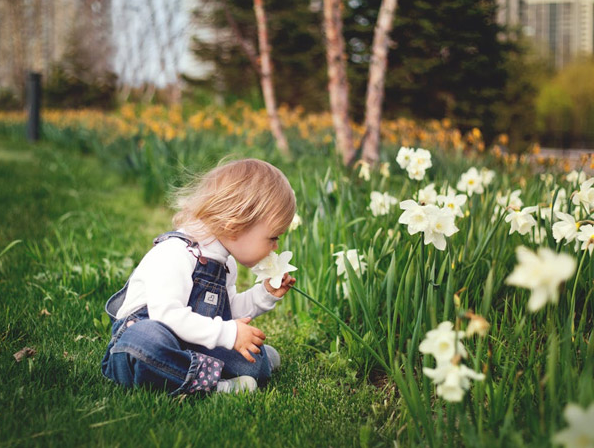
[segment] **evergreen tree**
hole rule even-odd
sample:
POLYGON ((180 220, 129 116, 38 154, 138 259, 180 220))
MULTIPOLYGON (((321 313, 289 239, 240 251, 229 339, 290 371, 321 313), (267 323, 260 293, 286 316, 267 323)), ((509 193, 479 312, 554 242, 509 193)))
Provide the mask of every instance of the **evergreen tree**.
MULTIPOLYGON (((509 80, 509 54, 516 58, 519 54, 513 39, 506 39, 506 31, 495 22, 496 0, 447 0, 436 2, 421 0, 399 0, 392 36, 393 43, 389 56, 384 106, 385 118, 406 115, 420 119, 449 117, 464 130, 479 126, 488 140, 499 132, 506 132, 497 116, 502 110, 503 93, 509 80)), ((327 79, 321 11, 322 0, 267 0, 266 4, 278 102, 294 106, 301 105, 308 110, 328 109, 327 79)), ((350 88, 351 116, 359 122, 363 119, 366 87, 373 34, 381 0, 346 0, 343 16, 350 88)), ((195 50, 202 59, 215 61, 216 69, 213 79, 219 86, 240 96, 258 87, 257 76, 231 33, 227 32, 228 37, 215 45, 199 42, 195 50)), ((256 47, 256 29, 251 2, 228 0, 227 8, 236 20, 244 37, 256 47)), ((213 26, 219 29, 228 27, 222 8, 216 8, 213 26)))
POLYGON ((399 3, 396 26, 393 35, 396 47, 390 54, 390 73, 387 80, 387 98, 393 99, 390 103, 394 112, 406 111, 415 117, 426 118, 450 117, 459 126, 466 129, 476 126, 482 129, 487 137, 494 135, 494 105, 499 99, 508 79, 505 68, 506 54, 513 46, 512 42, 499 39, 504 30, 495 22, 496 5, 494 1, 456 0, 437 2, 404 0, 399 3))
MULTIPOLYGON (((267 0, 265 4, 267 13, 268 33, 275 76, 275 88, 279 104, 300 105, 309 110, 327 109, 325 54, 320 10, 301 0, 267 0)), ((195 39, 194 50, 199 59, 214 63, 215 69, 212 76, 206 81, 207 85, 219 91, 229 92, 234 96, 243 97, 248 96, 259 90, 259 83, 257 73, 239 44, 229 25, 226 13, 230 14, 246 42, 257 50, 257 30, 252 2, 230 0, 226 2, 212 1, 194 12, 198 23, 208 23, 216 32, 215 38, 208 36, 202 39, 195 39)))

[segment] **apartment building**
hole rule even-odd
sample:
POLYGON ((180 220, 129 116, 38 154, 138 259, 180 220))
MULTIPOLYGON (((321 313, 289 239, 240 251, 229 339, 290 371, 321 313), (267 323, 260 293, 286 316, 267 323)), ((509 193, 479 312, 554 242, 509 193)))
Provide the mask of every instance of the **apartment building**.
POLYGON ((497 18, 499 23, 512 26, 521 25, 525 35, 531 37, 543 55, 549 56, 557 69, 562 68, 577 57, 584 56, 591 56, 594 52, 594 0, 497 0, 498 6, 498 13, 497 18))

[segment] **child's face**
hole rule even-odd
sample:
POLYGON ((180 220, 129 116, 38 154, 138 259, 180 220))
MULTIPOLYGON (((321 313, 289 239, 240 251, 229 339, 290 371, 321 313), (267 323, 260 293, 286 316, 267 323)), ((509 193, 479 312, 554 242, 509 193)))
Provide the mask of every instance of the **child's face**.
POLYGON ((219 239, 223 245, 238 262, 245 266, 250 268, 254 266, 271 252, 278 250, 278 241, 279 233, 275 234, 268 223, 261 222, 252 226, 232 239, 223 237, 219 239))

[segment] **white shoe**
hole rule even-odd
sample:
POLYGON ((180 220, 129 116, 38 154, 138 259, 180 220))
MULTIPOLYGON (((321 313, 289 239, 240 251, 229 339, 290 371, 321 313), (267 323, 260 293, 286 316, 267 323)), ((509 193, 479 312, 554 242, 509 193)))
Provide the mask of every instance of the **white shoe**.
POLYGON ((246 375, 224 380, 219 380, 217 386, 216 392, 229 393, 252 392, 257 389, 257 382, 254 377, 249 376, 246 375))
POLYGON ((277 350, 272 347, 272 346, 264 344, 263 347, 265 349, 269 362, 271 368, 271 372, 279 368, 281 364, 281 361, 280 356, 277 350))

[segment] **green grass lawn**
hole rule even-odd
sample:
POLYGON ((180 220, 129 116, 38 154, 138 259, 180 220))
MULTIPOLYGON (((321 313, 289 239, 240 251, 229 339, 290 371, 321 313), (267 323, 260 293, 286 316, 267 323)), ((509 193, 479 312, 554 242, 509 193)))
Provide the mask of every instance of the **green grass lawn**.
POLYGON ((21 140, 0 140, 0 253, 13 243, 0 259, 0 446, 340 446, 379 445, 392 446, 398 430, 393 423, 401 411, 393 391, 380 390, 344 372, 342 363, 309 347, 316 323, 296 325, 297 320, 277 311, 255 322, 268 336, 267 342, 279 349, 284 362, 267 387, 251 395, 172 398, 163 393, 145 390, 123 390, 102 377, 99 366, 108 340, 108 327, 101 321, 105 300, 124 283, 131 270, 151 246, 152 238, 170 227, 170 209, 144 205, 141 188, 110 172, 95 158, 81 156, 77 151, 45 143, 30 145, 21 140), (12 355, 26 346, 35 349, 37 354, 18 363, 12 355))

